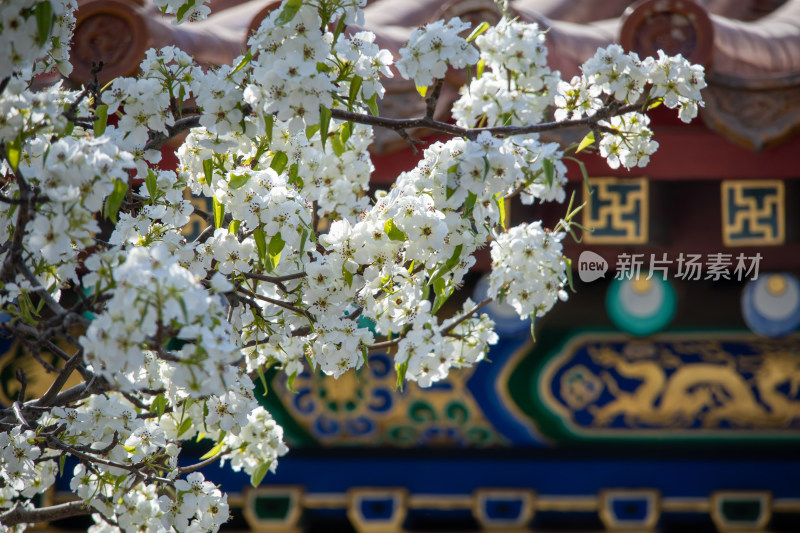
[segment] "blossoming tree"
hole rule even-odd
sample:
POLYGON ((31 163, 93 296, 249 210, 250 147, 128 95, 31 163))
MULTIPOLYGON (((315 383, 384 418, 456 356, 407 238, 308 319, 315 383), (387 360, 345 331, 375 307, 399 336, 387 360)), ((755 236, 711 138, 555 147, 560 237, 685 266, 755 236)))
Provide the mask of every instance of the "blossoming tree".
MULTIPOLYGON (((598 51, 569 82, 547 67, 543 30, 505 17, 494 27, 471 28, 457 18, 416 29, 397 60, 376 45, 372 32, 346 32, 347 24, 360 22, 362 0, 286 0, 249 39, 249 51, 231 65, 202 71, 186 53, 172 47, 149 51, 137 77, 116 79, 107 88, 29 90, 34 76, 53 68, 68 73, 67 50, 74 21, 75 0, 12 0, 3 4, 0 25, 0 303, 5 316, 0 332, 27 345, 33 357, 45 349, 63 360, 56 368, 39 359, 53 380, 40 397, 27 397, 25 372, 19 372, 20 397, 0 413, 0 531, 19 530, 29 523, 92 513, 95 531, 214 531, 229 518, 226 496, 198 470, 216 460, 248 473, 256 486, 286 451, 281 429, 253 396, 254 382, 275 366, 292 378, 306 366, 333 376, 362 367, 370 350, 392 350, 399 380, 426 386, 482 359, 495 338, 492 321, 478 310, 492 299, 507 301, 524 317, 544 315, 565 292, 571 270, 560 243, 571 228, 571 209, 554 230, 537 222, 504 228, 505 201, 519 194, 523 203, 564 200, 564 149, 540 139, 540 131, 583 125, 589 134, 581 146, 592 145, 615 167, 644 166, 656 148, 646 111, 658 103, 677 109, 685 122, 697 115, 704 70, 678 57, 639 58, 615 45, 598 51), (368 149, 374 128, 390 128, 408 139, 408 129, 423 127, 453 136, 426 149, 415 169, 399 175, 390 192, 367 190, 372 166, 368 149), (475 251, 490 245, 492 268, 487 301, 466 303, 456 315, 441 321, 436 314, 473 264, 475 251), (379 116, 375 102, 385 96, 381 80, 394 72, 415 82, 428 107, 425 115, 412 120, 379 116), (446 69, 466 68, 471 78, 453 107, 454 124, 437 121, 433 115, 446 69), (66 476, 77 500, 53 506, 37 506, 32 499, 53 485, 57 476, 66 476), (182 459, 181 443, 204 436, 214 441, 213 449, 195 465, 182 459), (160 147, 185 131, 176 171, 159 168, 160 147), (194 212, 207 219, 209 227, 191 241, 180 232, 194 212), (213 212, 202 213, 183 197, 185 189, 213 199, 213 212), (79 385, 64 386, 79 375, 79 385)), ((192 0, 155 0, 178 21, 206 16, 209 8, 192 0)))

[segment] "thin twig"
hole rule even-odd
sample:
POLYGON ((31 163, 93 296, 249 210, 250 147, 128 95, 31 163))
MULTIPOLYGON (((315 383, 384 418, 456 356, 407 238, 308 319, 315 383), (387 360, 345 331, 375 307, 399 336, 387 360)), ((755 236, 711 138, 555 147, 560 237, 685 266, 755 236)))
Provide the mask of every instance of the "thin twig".
POLYGON ((280 307, 311 319, 308 311, 299 308, 287 302, 280 300, 257 294, 240 286, 236 290, 252 299, 260 300, 280 307))
MULTIPOLYGON (((51 385, 45 393, 36 403, 37 406, 48 406, 50 401, 54 399, 68 380, 74 369, 78 367, 83 355, 82 348, 71 357, 67 361, 51 385)), ((48 342, 50 349, 57 348, 52 342, 48 342)), ((84 369, 87 373, 89 372, 84 369)))
POLYGON ((17 420, 23 427, 30 428, 32 427, 25 418, 22 412, 22 405, 20 401, 15 401, 12 405, 12 409, 17 420))
POLYGON ((306 272, 301 272, 280 276, 272 276, 256 273, 243 272, 242 274, 246 277, 252 279, 263 281, 271 283, 280 283, 293 280, 302 278, 307 276, 306 272))
POLYGON ((18 368, 16 371, 16 377, 20 384, 20 389, 18 393, 18 402, 24 402, 25 398, 26 389, 28 384, 26 372, 23 368, 18 368))
POLYGON ((109 460, 91 455, 83 452, 53 436, 48 436, 47 440, 51 447, 64 451, 82 460, 87 462, 125 470, 148 481, 157 481, 171 485, 175 482, 169 479, 142 473, 142 468, 143 464, 127 464, 109 460))
POLYGON ((436 80, 433 88, 426 98, 426 113, 425 117, 429 119, 433 119, 438 101, 440 96, 444 80, 440 78, 436 80))
POLYGON ((223 448, 222 450, 213 456, 205 460, 189 466, 183 467, 178 468, 178 474, 187 474, 205 467, 217 461, 223 456, 229 452, 228 448, 223 448))
POLYGON ((461 317, 453 323, 448 326, 441 331, 442 334, 448 334, 460 324, 466 320, 482 308, 492 302, 494 298, 487 298, 478 304, 470 311, 466 313, 461 317))

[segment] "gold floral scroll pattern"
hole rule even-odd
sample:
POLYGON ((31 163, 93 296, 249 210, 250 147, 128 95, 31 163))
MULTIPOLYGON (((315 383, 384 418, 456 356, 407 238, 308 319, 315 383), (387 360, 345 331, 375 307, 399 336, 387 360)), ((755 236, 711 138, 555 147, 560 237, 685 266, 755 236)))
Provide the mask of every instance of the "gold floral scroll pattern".
POLYGON ((591 193, 584 187, 584 200, 589 203, 584 210, 583 225, 593 231, 585 233, 586 242, 600 244, 640 244, 648 242, 649 222, 649 190, 647 178, 608 178, 588 178, 589 185, 592 189, 591 193))
POLYGON ((291 391, 284 375, 280 373, 273 381, 272 387, 291 416, 319 443, 325 446, 350 445, 372 446, 483 447, 505 444, 505 440, 486 418, 466 384, 472 374, 472 369, 452 370, 445 383, 438 383, 424 390, 411 382, 405 383, 403 390, 396 389, 396 376, 391 358, 384 354, 371 354, 368 363, 357 372, 348 372, 336 379, 318 372, 306 371, 296 377, 291 391))
POLYGON ((618 337, 576 339, 548 362, 540 376, 539 392, 546 406, 564 418, 568 425, 580 433, 606 433, 671 429, 687 434, 715 432, 730 434, 743 430, 777 430, 788 432, 800 431, 800 337, 772 340, 745 335, 688 339, 665 335, 651 341, 631 341, 618 337))

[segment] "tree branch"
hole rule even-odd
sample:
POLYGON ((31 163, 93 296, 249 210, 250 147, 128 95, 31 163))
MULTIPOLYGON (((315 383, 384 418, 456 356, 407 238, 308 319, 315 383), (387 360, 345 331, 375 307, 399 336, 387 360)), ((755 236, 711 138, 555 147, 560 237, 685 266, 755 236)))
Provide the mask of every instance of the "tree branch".
POLYGON ((64 503, 47 507, 30 509, 25 507, 21 501, 16 504, 12 509, 0 514, 0 522, 5 526, 9 527, 25 523, 49 522, 75 516, 88 514, 92 511, 83 500, 64 503))
POLYGON ((606 120, 614 116, 621 115, 642 109, 638 103, 619 106, 611 106, 598 110, 596 114, 586 118, 535 124, 523 126, 505 126, 470 128, 466 128, 433 119, 427 116, 409 119, 400 119, 384 117, 379 117, 338 109, 331 109, 333 118, 400 131, 415 128, 426 128, 474 140, 483 132, 487 132, 492 135, 510 136, 536 133, 577 126, 583 126, 592 127, 602 120, 606 120))

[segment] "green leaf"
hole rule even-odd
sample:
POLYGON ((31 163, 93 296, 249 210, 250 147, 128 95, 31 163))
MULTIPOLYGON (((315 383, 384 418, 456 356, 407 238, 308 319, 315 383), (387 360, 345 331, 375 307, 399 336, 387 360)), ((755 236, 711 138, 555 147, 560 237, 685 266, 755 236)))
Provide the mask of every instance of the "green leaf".
POLYGON ((245 55, 229 75, 234 74, 243 68, 251 61, 253 57, 252 53, 249 48, 245 55))
POLYGON ((181 424, 179 425, 177 435, 179 437, 191 429, 192 425, 192 417, 187 417, 182 420, 181 424))
POLYGON ((189 318, 188 309, 186 305, 186 303, 183 297, 179 295, 178 300, 184 316, 187 323, 188 323, 190 319, 189 318))
POLYGON ((464 204, 465 210, 463 215, 468 216, 471 214, 475 204, 477 197, 474 192, 469 192, 464 204))
POLYGON ((271 239, 268 246, 268 262, 272 271, 276 268, 279 262, 280 258, 281 252, 285 245, 280 233, 276 233, 271 239))
POLYGON ((480 59, 477 64, 476 67, 476 78, 480 78, 484 72, 485 68, 485 59, 480 59))
MULTIPOLYGON (((287 388, 290 392, 295 393, 297 392, 294 387, 294 383, 297 375, 296 373, 293 373, 287 376, 287 388)), ((312 369, 313 368, 314 368, 313 364, 309 363, 312 369)))
POLYGON ((222 450, 223 446, 222 438, 220 436, 220 442, 218 443, 211 449, 205 454, 198 459, 201 461, 203 461, 212 457, 218 454, 222 450))
POLYGON ((281 26, 286 24, 292 20, 295 16, 299 10, 302 4, 302 0, 288 0, 284 6, 283 9, 277 18, 275 22, 275 26, 281 26))
POLYGON ((204 181, 201 181, 202 184, 211 185, 213 176, 213 164, 211 159, 203 161, 202 166, 203 164, 203 175, 204 181))
POLYGON ((151 404, 151 409, 155 409, 155 411, 159 418, 162 417, 165 411, 168 404, 168 401, 164 394, 158 394, 155 398, 151 404))
POLYGON ((377 104, 377 93, 374 93, 370 98, 365 101, 369 109, 373 116, 379 116, 379 110, 377 104))
POLYGON ((385 222, 384 228, 386 235, 392 240, 402 241, 406 241, 407 237, 405 233, 401 230, 394 224, 393 219, 390 219, 385 222))
POLYGON ((265 118, 265 126, 266 136, 269 144, 272 142, 272 135, 274 124, 274 115, 267 115, 265 118))
POLYGON ((548 159, 543 159, 542 163, 547 183, 552 183, 554 178, 554 166, 552 160, 548 159))
POLYGON ((151 200, 154 201, 158 193, 157 181, 157 177, 155 173, 149 168, 145 181, 147 190, 151 200))
POLYGON ((348 286, 348 287, 352 287, 352 284, 354 276, 352 273, 347 270, 345 263, 343 263, 342 266, 342 272, 346 282, 347 282, 348 286))
POLYGON ((574 288, 573 282, 572 265, 572 260, 565 257, 566 265, 566 272, 568 283, 570 290, 574 293, 576 292, 574 288))
POLYGON ((328 137, 329 127, 331 119, 331 109, 323 105, 320 105, 320 122, 319 127, 320 135, 323 151, 324 152, 326 142, 328 137))
POLYGON ((241 222, 238 220, 232 220, 230 224, 229 224, 228 232, 234 235, 237 235, 239 230, 240 224, 241 222))
POLYGON ((21 156, 22 138, 20 133, 13 141, 6 143, 6 149, 7 159, 13 171, 15 172, 17 171, 21 156))
POLYGON ((263 395, 263 396, 267 396, 268 388, 266 378, 262 367, 258 365, 257 369, 257 373, 259 377, 264 390, 263 395))
POLYGON ((502 194, 500 193, 495 195, 495 200, 499 209, 500 221, 503 230, 508 231, 508 226, 506 216, 506 200, 502 194))
POLYGON ((59 477, 63 477, 64 468, 66 457, 66 452, 59 457, 59 477))
POLYGON ((314 124, 306 127, 305 131, 307 140, 311 140, 312 137, 318 132, 320 128, 319 124, 314 124))
POLYGON ((102 136, 105 131, 107 126, 108 110, 108 105, 102 104, 104 105, 98 105, 95 111, 95 116, 98 118, 94 122, 93 128, 94 136, 98 137, 102 136))
POLYGON ((340 157, 344 153, 346 149, 344 144, 339 136, 333 136, 330 140, 335 154, 340 157))
POLYGON ((35 11, 38 33, 38 40, 39 46, 43 46, 49 38, 51 33, 53 22, 53 15, 52 8, 50 1, 46 0, 36 4, 35 11))
POLYGON ((104 208, 104 213, 106 218, 111 220, 116 223, 117 221, 117 215, 128 190, 128 186, 127 182, 114 178, 114 191, 107 197, 104 208))
POLYGON ((229 186, 230 189, 237 189, 242 187, 248 182, 251 176, 246 172, 242 174, 236 174, 230 179, 229 186))
POLYGON ((274 154, 270 167, 278 173, 280 174, 285 168, 288 163, 289 159, 286 153, 282 152, 278 152, 274 154))
POLYGON ((458 245, 451 256, 443 265, 439 267, 431 277, 427 285, 434 284, 439 279, 449 272, 462 261, 460 257, 463 250, 463 245, 458 245))
POLYGON ((254 230, 253 234, 256 244, 259 258, 259 262, 262 263, 266 261, 267 248, 265 236, 265 232, 260 227, 254 230))
POLYGON ((298 163, 293 163, 289 168, 288 174, 289 176, 288 183, 295 186, 298 189, 302 189, 304 184, 303 180, 299 175, 299 167, 298 163))
POLYGON ((437 277, 433 284, 435 296, 434 303, 431 310, 431 313, 436 313, 449 298, 453 294, 454 288, 450 280, 442 277, 437 277))
POLYGON ((350 122, 346 122, 341 126, 340 140, 343 148, 347 142, 352 134, 353 124, 350 122))
POLYGON ((122 445, 123 449, 124 449, 129 453, 134 454, 136 451, 136 447, 134 446, 130 446, 122 445))
POLYGON ((396 388, 402 392, 405 379, 405 377, 408 367, 408 361, 396 365, 397 380, 396 383, 396 388))
POLYGON ((339 36, 344 30, 346 26, 346 17, 340 17, 336 28, 334 32, 333 43, 337 42, 339 36))
POLYGON ((663 103, 663 99, 659 98, 654 101, 647 106, 647 110, 653 109, 658 107, 663 103))
POLYGON ((178 99, 177 97, 179 112, 182 116, 182 110, 181 112, 186 95, 186 90, 185 86, 181 84, 179 90, 178 99))
POLYGON ((419 94, 423 97, 425 97, 427 92, 428 88, 427 86, 423 87, 424 86, 418 86, 417 84, 416 88, 419 94))
POLYGON ((563 158, 570 160, 574 162, 579 166, 586 189, 591 195, 592 189, 590 185, 589 180, 588 174, 584 163, 578 159, 573 157, 567 156, 563 158))
POLYGON ((213 198, 213 211, 215 227, 218 228, 222 227, 225 213, 225 208, 223 204, 219 201, 215 195, 213 198))
POLYGON ((251 476, 250 481, 251 485, 255 488, 258 487, 268 472, 271 464, 269 461, 260 463, 251 476))
POLYGON ((182 20, 185 15, 191 8, 195 6, 195 0, 189 0, 184 4, 177 10, 176 15, 177 20, 182 20))
POLYGON ((594 144, 595 140, 594 132, 590 131, 581 141, 576 149, 576 153, 578 153, 590 146, 594 144))
POLYGON ((352 109, 352 107, 357 97, 362 84, 363 80, 360 76, 354 76, 350 84, 349 92, 348 109, 352 109))
POLYGON ((471 33, 467 38, 467 42, 471 42, 484 32, 490 27, 488 22, 484 21, 474 29, 471 33))
POLYGON ((309 231, 305 229, 302 230, 301 237, 300 250, 300 254, 303 254, 304 252, 305 245, 308 239, 309 235, 309 231))

